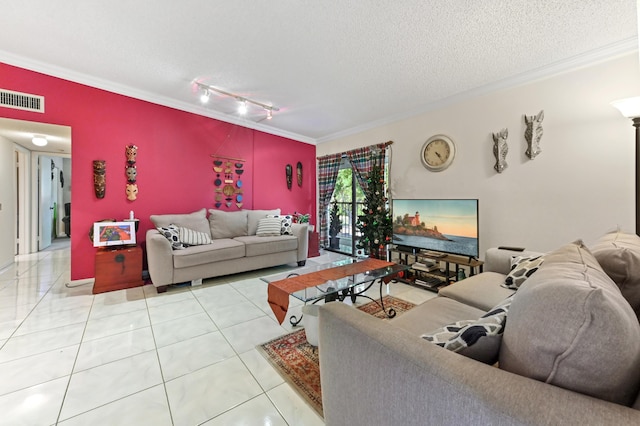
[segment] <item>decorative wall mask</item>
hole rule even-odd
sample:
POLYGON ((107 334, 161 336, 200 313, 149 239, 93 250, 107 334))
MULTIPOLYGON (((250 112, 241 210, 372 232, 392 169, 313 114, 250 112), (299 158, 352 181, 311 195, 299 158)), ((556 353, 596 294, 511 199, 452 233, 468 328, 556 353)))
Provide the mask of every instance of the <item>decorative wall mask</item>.
POLYGON ((129 145, 125 147, 126 164, 125 169, 125 174, 127 179, 126 190, 125 188, 127 199, 131 201, 136 200, 138 192, 138 187, 136 183, 137 179, 137 173, 136 160, 138 147, 135 145, 129 145))
POLYGON ((100 199, 104 198, 106 190, 106 160, 94 160, 93 163, 94 185, 94 190, 96 197, 100 199))
POLYGON ((493 133, 493 140, 494 142, 493 151, 496 161, 494 168, 498 173, 502 173, 508 166, 506 158, 508 151, 507 136, 508 138, 508 129, 506 128, 497 133, 493 133))
POLYGON ((128 183, 134 183, 136 182, 137 174, 137 170, 135 165, 128 165, 125 170, 128 183))
POLYGON ((542 122, 544 118, 544 111, 542 110, 535 116, 524 116, 526 127, 525 132, 525 136, 528 146, 526 153, 529 159, 533 159, 542 151, 540 147, 540 140, 543 134, 542 122))
POLYGON ((293 169, 291 165, 287 163, 286 168, 286 181, 287 187, 290 191, 292 187, 292 179, 293 169))
POLYGON ((136 145, 128 145, 125 150, 126 158, 128 163, 133 165, 136 161, 137 152, 138 148, 136 145))
POLYGON ((138 188, 137 184, 133 183, 128 183, 126 186, 126 195, 128 200, 133 201, 137 199, 138 189, 138 188))
POLYGON ((297 162, 296 170, 297 174, 297 183, 299 187, 302 187, 303 174, 302 173, 302 164, 301 162, 297 162))

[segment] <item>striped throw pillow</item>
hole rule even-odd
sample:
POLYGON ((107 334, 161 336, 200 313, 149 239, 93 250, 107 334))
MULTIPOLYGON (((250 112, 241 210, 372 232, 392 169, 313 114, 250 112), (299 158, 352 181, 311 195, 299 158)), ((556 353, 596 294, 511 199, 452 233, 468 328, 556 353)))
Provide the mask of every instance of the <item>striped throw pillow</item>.
POLYGON ((280 218, 264 218, 259 220, 256 235, 264 237, 265 236, 277 236, 281 235, 281 222, 282 222, 280 218))
POLYGON ((210 235, 203 232, 196 231, 189 228, 181 227, 179 228, 180 234, 180 241, 185 245, 200 245, 211 244, 212 241, 210 235))
POLYGON ((293 235, 292 226, 293 216, 291 215, 267 215, 268 218, 280 218, 281 220, 281 229, 280 234, 283 235, 293 235))

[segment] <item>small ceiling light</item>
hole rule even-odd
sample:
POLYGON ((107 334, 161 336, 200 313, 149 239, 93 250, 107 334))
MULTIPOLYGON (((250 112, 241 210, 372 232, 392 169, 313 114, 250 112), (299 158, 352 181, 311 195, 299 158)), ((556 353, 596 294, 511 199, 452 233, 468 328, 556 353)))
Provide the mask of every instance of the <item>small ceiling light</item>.
POLYGON ((32 143, 37 146, 41 146, 39 147, 45 146, 48 144, 48 140, 44 137, 40 136, 34 136, 32 139, 32 143))
POLYGON ((241 101, 238 107, 238 113, 242 115, 244 115, 246 114, 248 110, 247 103, 245 100, 241 100, 241 101))
POLYGON ((268 109, 267 112, 267 120, 271 120, 273 118, 272 114, 272 110, 270 109, 268 109))
POLYGON ((210 92, 208 91, 210 90, 204 89, 201 95, 200 99, 202 103, 206 103, 208 102, 210 97, 210 92))

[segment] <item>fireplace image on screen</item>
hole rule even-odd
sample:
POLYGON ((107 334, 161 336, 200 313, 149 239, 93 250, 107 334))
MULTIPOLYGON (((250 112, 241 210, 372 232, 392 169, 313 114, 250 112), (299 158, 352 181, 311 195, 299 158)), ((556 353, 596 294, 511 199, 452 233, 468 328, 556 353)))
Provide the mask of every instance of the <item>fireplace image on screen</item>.
POLYGON ((479 223, 477 199, 394 199, 392 202, 393 232, 392 242, 400 248, 413 249, 420 249, 465 256, 476 259, 479 255, 479 248, 478 229, 479 223))

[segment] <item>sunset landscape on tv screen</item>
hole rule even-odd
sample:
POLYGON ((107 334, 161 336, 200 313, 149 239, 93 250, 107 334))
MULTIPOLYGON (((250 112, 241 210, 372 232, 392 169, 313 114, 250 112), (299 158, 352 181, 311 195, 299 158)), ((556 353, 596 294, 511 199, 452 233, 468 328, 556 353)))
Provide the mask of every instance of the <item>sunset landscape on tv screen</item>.
POLYGON ((393 243, 402 246, 429 250, 474 257, 478 257, 479 253, 478 234, 478 199, 395 199, 392 203, 393 225, 393 243))

